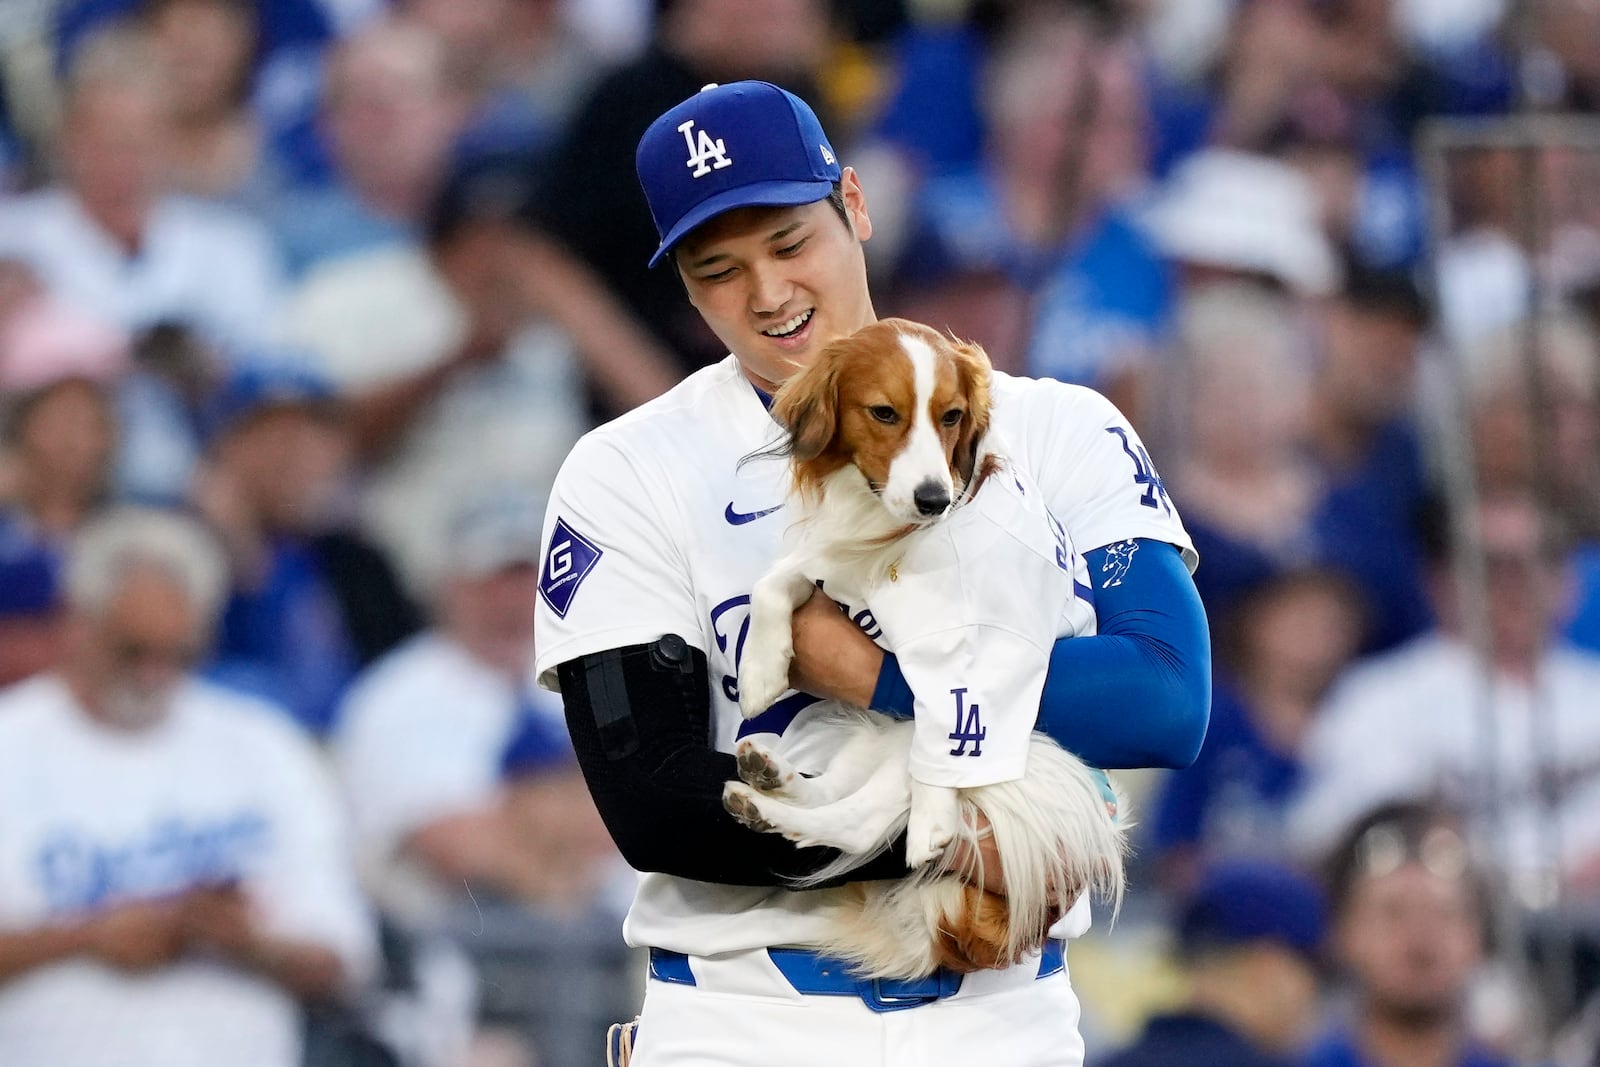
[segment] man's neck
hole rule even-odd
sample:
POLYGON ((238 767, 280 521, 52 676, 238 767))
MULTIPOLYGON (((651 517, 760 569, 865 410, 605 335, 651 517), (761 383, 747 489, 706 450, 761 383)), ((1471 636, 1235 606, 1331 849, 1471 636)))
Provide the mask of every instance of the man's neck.
POLYGON ((1308 437, 1311 449, 1324 466, 1337 470, 1353 468, 1364 459, 1380 426, 1337 404, 1323 390, 1314 393, 1307 418, 1308 437))
POLYGON ((97 687, 93 685, 87 674, 69 660, 59 668, 58 675, 66 685, 74 701, 87 719, 98 729, 119 734, 127 734, 133 732, 119 725, 106 716, 97 687))
POLYGON ((1368 1007, 1363 1013, 1358 1028, 1360 1043, 1373 1062, 1381 1067, 1451 1067, 1458 1059, 1463 1037, 1456 1017, 1450 1013, 1441 1013, 1424 1018, 1417 1016, 1406 1017, 1368 1007))
POLYGON ((52 535, 65 536, 75 530, 92 508, 98 493, 82 486, 49 481, 45 479, 26 478, 17 495, 37 528, 52 535))
POLYGON ((1230 972, 1223 971, 1203 975, 1197 972, 1188 1010, 1225 1027, 1263 1051, 1274 1051, 1281 1038, 1277 1032, 1283 1021, 1273 1017, 1256 991, 1243 981, 1226 981, 1221 979, 1230 972))
POLYGON ((436 196, 437 183, 384 174, 350 175, 350 188, 367 208, 382 218, 405 225, 419 224, 436 196))
POLYGON ((144 242, 145 232, 152 209, 152 202, 146 201, 133 205, 101 205, 80 197, 79 202, 85 214, 125 255, 131 257, 138 254, 144 242))
POLYGON ((532 665, 531 649, 509 649, 501 642, 475 635, 466 628, 446 620, 440 632, 477 663, 517 685, 529 677, 532 665))

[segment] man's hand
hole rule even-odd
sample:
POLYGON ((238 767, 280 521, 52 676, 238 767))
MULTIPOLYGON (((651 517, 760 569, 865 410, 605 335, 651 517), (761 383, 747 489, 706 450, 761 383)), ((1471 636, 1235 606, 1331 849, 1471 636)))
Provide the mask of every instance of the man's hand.
POLYGON ((90 955, 116 968, 131 971, 152 969, 171 962, 183 948, 180 908, 177 903, 169 901, 125 903, 91 918, 85 926, 86 948, 90 955))
POLYGON ((883 661, 883 652, 856 624, 844 615, 839 605, 821 592, 816 592, 794 613, 792 625, 794 652, 789 683, 797 690, 863 708, 869 707, 883 661))
POLYGON ((185 948, 215 953, 236 964, 259 973, 301 999, 322 999, 340 994, 345 980, 344 964, 332 949, 312 942, 292 940, 270 934, 256 918, 248 895, 240 886, 227 885, 193 888, 181 899, 181 927, 185 948))
POLYGON ((261 945, 247 895, 236 885, 196 887, 186 893, 181 901, 181 929, 186 946, 203 950, 209 950, 238 962, 251 962, 261 945))
MULTIPOLYGON (((971 885, 1002 898, 1006 896, 1006 890, 1002 860, 987 818, 979 811, 977 818, 977 842, 975 846, 963 838, 958 838, 952 845, 950 869, 971 885)), ((1076 901, 1081 892, 1081 886, 1052 886, 1049 895, 1052 924, 1061 918, 1076 901)))

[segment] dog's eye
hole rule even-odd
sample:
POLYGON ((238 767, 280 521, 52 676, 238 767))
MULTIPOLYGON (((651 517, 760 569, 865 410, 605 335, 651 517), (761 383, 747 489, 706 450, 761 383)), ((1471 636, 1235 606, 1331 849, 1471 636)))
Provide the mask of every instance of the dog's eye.
POLYGON ((891 425, 898 422, 899 417, 894 407, 887 405, 873 405, 868 410, 874 419, 882 423, 891 425))
POLYGON ((941 419, 943 426, 948 427, 953 427, 960 423, 964 413, 961 409, 951 409, 944 413, 941 419))

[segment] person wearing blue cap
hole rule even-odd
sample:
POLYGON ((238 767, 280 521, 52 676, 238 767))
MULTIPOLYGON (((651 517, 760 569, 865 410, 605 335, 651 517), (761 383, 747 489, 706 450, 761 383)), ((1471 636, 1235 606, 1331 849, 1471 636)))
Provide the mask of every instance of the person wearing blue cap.
POLYGON ((1177 926, 1179 954, 1187 973, 1189 992, 1185 1005, 1178 1011, 1153 1017, 1135 1043, 1101 1062, 1104 1067, 1289 1067, 1314 1030, 1319 1000, 1318 960, 1324 935, 1324 900, 1318 884, 1292 868, 1264 861, 1237 860, 1215 864, 1203 873, 1198 885, 1182 906, 1177 926))
MULTIPOLYGON (((674 268, 690 301, 730 354, 654 401, 584 436, 561 469, 545 518, 535 663, 541 684, 561 691, 579 764, 614 841, 643 878, 623 930, 628 943, 649 949, 650 969, 634 1067, 753 1061, 783 1065, 979 1062, 1079 1067, 1078 1005, 1064 966, 1064 940, 1088 928, 1088 900, 1075 901, 1043 953, 995 970, 960 960, 929 975, 866 982, 842 962, 812 952, 845 886, 796 893, 789 886, 837 856, 743 828, 722 810, 723 785, 739 776, 732 750, 738 737, 758 730, 789 751, 825 743, 809 706, 826 697, 899 715, 947 713, 910 689, 896 661, 873 642, 871 613, 817 596, 795 616, 796 691, 748 726, 738 711, 737 669, 749 625, 750 590, 779 552, 788 465, 756 454, 782 433, 767 411, 773 391, 828 344, 876 321, 862 244, 873 235, 865 192, 804 100, 767 82, 745 81, 707 87, 657 118, 639 141, 635 164, 659 238, 649 262, 674 268)), ((1134 430, 1104 397, 1081 387, 994 374, 994 420, 1091 566, 1098 635, 1055 645, 1039 727, 1097 767, 1180 766, 1192 761, 1204 734, 1209 702, 1209 648, 1204 615, 1189 574, 1196 557, 1166 488, 1134 430)), ((901 877, 907 872, 903 844, 848 875, 852 881, 901 877)), ((998 886, 998 863, 989 857, 985 886, 998 886)))
POLYGON ((213 436, 192 493, 194 505, 220 536, 229 553, 233 585, 219 624, 213 659, 205 669, 210 678, 268 698, 286 708, 305 728, 320 736, 329 726, 337 703, 355 674, 419 628, 419 617, 385 552, 345 521, 341 505, 354 460, 351 430, 327 382, 286 360, 241 366, 217 391, 207 410, 213 436))

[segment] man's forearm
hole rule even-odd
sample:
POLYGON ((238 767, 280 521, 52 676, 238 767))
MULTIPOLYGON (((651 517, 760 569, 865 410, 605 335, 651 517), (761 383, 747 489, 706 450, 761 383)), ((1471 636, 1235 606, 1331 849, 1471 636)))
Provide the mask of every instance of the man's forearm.
POLYGON ((87 925, 81 923, 48 926, 26 931, 0 933, 0 985, 38 968, 86 953, 90 947, 90 934, 87 925))
POLYGON ((256 938, 240 962, 273 981, 301 1000, 323 1000, 336 998, 346 989, 346 970, 335 951, 318 944, 263 935, 256 938))

